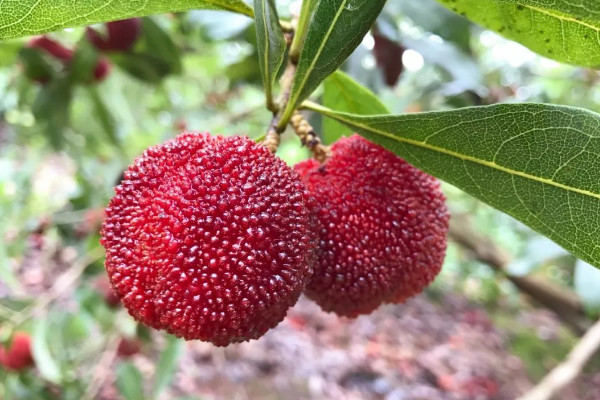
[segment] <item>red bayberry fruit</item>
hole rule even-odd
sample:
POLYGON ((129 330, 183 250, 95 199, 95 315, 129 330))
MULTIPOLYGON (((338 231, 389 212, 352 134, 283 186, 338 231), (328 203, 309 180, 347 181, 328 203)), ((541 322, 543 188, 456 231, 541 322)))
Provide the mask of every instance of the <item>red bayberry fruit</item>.
POLYGON ((124 52, 130 49, 135 43, 140 34, 141 26, 141 20, 136 18, 110 22, 105 24, 106 28, 106 36, 102 35, 89 26, 86 31, 86 35, 89 41, 98 49, 104 51, 124 52))
POLYGON ((112 67, 110 62, 105 58, 100 58, 97 63, 95 68, 93 72, 94 81, 96 82, 100 82, 104 80, 108 76, 110 72, 112 67))
MULTIPOLYGON (((40 36, 30 40, 26 46, 40 53, 45 53, 54 58, 64 63, 68 62, 73 57, 73 51, 63 46, 59 43, 45 36, 40 36)), ((34 59, 23 56, 22 61, 24 65, 25 75, 32 80, 42 84, 46 84, 50 82, 54 74, 53 67, 49 64, 40 64, 34 59)))
POLYGON ((301 174, 315 200, 319 234, 319 243, 314 273, 306 289, 307 296, 316 301, 324 310, 351 317, 369 313, 383 303, 398 303, 420 292, 432 281, 439 271, 444 259, 449 218, 444 197, 435 179, 410 165, 389 151, 358 136, 341 139, 332 146, 332 156, 321 166, 314 160, 306 160, 294 168, 301 174))
POLYGON ((130 357, 140 352, 141 348, 141 343, 139 339, 135 338, 122 338, 119 343, 117 349, 117 355, 124 358, 130 357))
POLYGON ((311 272, 313 243, 306 200, 309 194, 295 172, 265 148, 244 137, 223 137, 206 134, 185 133, 161 145, 150 148, 125 172, 124 177, 106 211, 101 242, 107 250, 105 265, 113 286, 129 311, 136 319, 152 327, 165 330, 186 339, 201 339, 221 346, 260 337, 283 319, 289 307, 296 302, 311 272))
POLYGON ((30 40, 27 45, 27 46, 31 48, 35 48, 43 50, 52 56, 60 60, 64 61, 68 61, 72 58, 73 54, 72 50, 65 47, 59 43, 51 39, 46 36, 40 36, 30 40))
POLYGON ((16 332, 13 338, 9 348, 7 348, 0 346, 0 364, 6 368, 17 371, 27 368, 33 365, 34 361, 31 350, 31 342, 30 337, 27 333, 21 332, 16 332))

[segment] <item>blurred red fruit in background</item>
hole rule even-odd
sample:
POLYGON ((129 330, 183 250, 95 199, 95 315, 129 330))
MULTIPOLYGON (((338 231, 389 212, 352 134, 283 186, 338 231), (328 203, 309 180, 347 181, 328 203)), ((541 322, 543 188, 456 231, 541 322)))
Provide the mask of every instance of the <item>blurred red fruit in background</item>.
POLYGON ((29 334, 22 332, 16 332, 10 345, 8 348, 0 346, 0 364, 8 369, 18 371, 34 365, 34 361, 31 350, 31 340, 29 334))
POLYGON ((102 35, 97 31, 94 28, 88 27, 86 31, 86 35, 88 39, 98 50, 105 51, 123 52, 129 50, 135 43, 141 31, 141 20, 136 18, 110 22, 106 24, 106 35, 102 35))
POLYGON ((27 47, 34 48, 43 50, 50 55, 58 59, 63 61, 67 61, 71 59, 73 55, 73 51, 67 48, 58 42, 51 39, 46 36, 40 36, 32 39, 28 42, 27 47))

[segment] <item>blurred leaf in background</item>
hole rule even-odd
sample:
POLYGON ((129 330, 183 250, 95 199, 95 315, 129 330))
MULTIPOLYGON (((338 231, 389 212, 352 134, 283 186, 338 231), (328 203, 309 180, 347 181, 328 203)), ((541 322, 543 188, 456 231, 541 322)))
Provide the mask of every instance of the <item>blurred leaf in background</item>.
MULTIPOLYGON (((282 325, 259 341, 221 350, 199 342, 188 343, 140 326, 111 298, 101 257, 98 239, 104 209, 125 168, 147 148, 186 130, 258 137, 264 134, 273 114, 265 108, 257 35, 248 3, 233 1, 197 2, 198 10, 143 18, 140 40, 125 53, 105 53, 88 45, 83 27, 64 30, 47 35, 75 52, 71 62, 60 62, 27 46, 28 39, 0 40, 0 339, 19 328, 31 333, 36 367, 18 374, 0 370, 0 396, 4 399, 123 399, 303 398, 313 393, 313 398, 376 398, 397 399, 425 389, 432 399, 446 394, 441 387, 466 371, 489 372, 497 380, 471 382, 476 397, 506 399, 554 367, 577 339, 578 333, 534 297, 515 286, 515 278, 533 278, 569 295, 578 321, 588 325, 600 312, 598 293, 600 272, 520 223, 449 184, 442 183, 455 224, 470 226, 477 242, 487 238, 501 254, 502 266, 494 265, 457 240, 451 240, 443 272, 426 294, 404 305, 384 307, 369 318, 341 322, 302 300, 282 325), (116 353, 121 338, 141 340, 141 351, 125 359, 116 353), (113 66, 101 83, 90 80, 100 58, 113 66), (210 5, 236 13, 200 9, 210 5)), ((365 115, 451 110, 459 107, 500 103, 539 102, 565 104, 600 112, 599 76, 595 71, 558 63, 506 39, 497 24, 511 17, 522 27, 525 21, 514 4, 502 3, 503 15, 490 11, 483 2, 456 2, 478 26, 433 0, 387 1, 372 30, 362 38, 346 36, 354 19, 344 11, 333 41, 337 50, 351 42, 357 47, 347 61, 332 50, 304 60, 310 88, 320 86, 311 98, 332 109, 365 115), (324 78, 332 62, 343 69, 324 78)), ((49 25, 42 16, 53 16, 62 9, 60 3, 46 3, 35 11, 37 26, 6 27, 10 21, 0 22, 0 38, 17 35, 20 31, 37 32, 71 24, 49 25)), ((310 111, 304 111, 319 134, 328 144, 354 130, 310 111)), ((291 132, 285 132, 277 154, 291 165, 311 156, 291 132)), ((578 40, 585 49, 559 49, 554 58, 585 66, 597 49, 583 36, 578 40)), ((564 398, 581 399, 595 395, 595 363, 591 372, 576 384, 585 394, 573 390, 564 398)), ((180 2, 149 1, 143 14, 178 11, 180 2)), ((293 1, 275 1, 279 18, 287 21, 299 11, 293 1)), ((554 35, 550 44, 512 32, 520 42, 557 50, 554 35)), ((106 21, 106 13, 99 11, 86 17, 89 24, 106 21)), ((119 16, 129 17, 133 3, 120 2, 119 16)), ((275 77, 279 58, 271 62, 271 78, 275 77)), ((90 3, 81 2, 78 17, 90 3)), ((555 29, 558 21, 552 20, 547 29, 555 29)), ((327 36, 326 23, 320 33, 327 36)))

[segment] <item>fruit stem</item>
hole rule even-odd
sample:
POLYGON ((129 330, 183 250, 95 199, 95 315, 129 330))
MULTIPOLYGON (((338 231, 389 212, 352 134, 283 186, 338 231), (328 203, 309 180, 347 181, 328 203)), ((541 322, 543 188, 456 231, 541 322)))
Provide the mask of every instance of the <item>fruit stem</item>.
POLYGON ((313 127, 309 123, 299 111, 295 111, 290 121, 290 123, 303 144, 312 152, 315 159, 321 163, 324 163, 329 157, 331 152, 329 147, 322 144, 320 139, 316 134, 313 127))
POLYGON ((279 145, 280 141, 279 135, 284 132, 295 110, 288 105, 299 58, 304 42, 312 13, 316 4, 316 0, 303 0, 302 6, 298 20, 295 16, 290 22, 280 20, 280 24, 288 39, 289 55, 287 66, 280 80, 282 90, 281 95, 276 105, 267 98, 267 108, 275 114, 265 138, 263 144, 267 147, 274 153, 279 145))
POLYGON ((294 81, 297 66, 290 60, 280 80, 280 83, 282 90, 281 96, 279 102, 279 109, 277 121, 276 130, 281 133, 285 131, 287 125, 294 111, 293 107, 290 107, 289 101, 294 81))
POLYGON ((275 154, 280 143, 280 135, 276 130, 274 125, 272 124, 269 129, 267 133, 263 142, 263 145, 268 148, 271 153, 275 154))
POLYGON ((4 322, 4 326, 10 326, 14 327, 19 326, 31 318, 37 313, 47 308, 51 303, 62 295, 74 284, 75 284, 88 266, 100 259, 104 256, 104 250, 100 247, 90 251, 76 261, 60 276, 56 279, 52 287, 42 295, 37 298, 35 302, 16 314, 9 320, 4 322))

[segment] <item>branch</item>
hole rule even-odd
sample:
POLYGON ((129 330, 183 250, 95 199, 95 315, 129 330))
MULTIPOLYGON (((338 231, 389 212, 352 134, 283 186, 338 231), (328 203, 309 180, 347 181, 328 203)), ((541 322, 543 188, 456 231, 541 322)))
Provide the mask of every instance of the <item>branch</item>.
POLYGON ((273 124, 272 124, 266 134, 264 139, 262 143, 264 146, 268 148, 271 153, 275 154, 277 150, 280 143, 280 135, 276 130, 273 124))
POLYGON ((584 334, 591 324, 586 316, 583 304, 577 295, 571 291, 554 284, 547 280, 534 276, 519 276, 505 275, 518 289, 527 294, 536 301, 552 311, 575 333, 580 336, 584 334))
POLYGON ((555 368, 536 386, 530 391, 516 400, 550 400, 552 397, 574 381, 594 354, 600 349, 600 319, 592 326, 575 346, 569 354, 566 360, 555 368))
POLYGON ((31 318, 36 314, 41 312, 51 304, 55 300, 67 291, 70 287, 76 283, 86 268, 91 264, 104 256, 104 249, 101 247, 97 247, 86 254, 72 264, 69 269, 57 278, 51 288, 37 299, 35 303, 21 311, 8 321, 6 323, 13 326, 19 326, 27 320, 31 318))
POLYGON ((540 304, 554 312, 570 329, 578 335, 582 335, 591 324, 585 315, 585 311, 582 303, 576 294, 567 289, 540 278, 532 276, 518 276, 507 274, 506 267, 510 261, 510 255, 490 239, 479 234, 473 230, 467 215, 454 215, 450 227, 449 236, 455 242, 470 252, 476 260, 488 265, 511 281, 518 289, 540 304))
POLYGON ((488 265, 497 271, 503 271, 510 261, 510 255, 489 238, 479 234, 472 229, 468 216, 462 215, 453 215, 451 221, 449 233, 449 237, 455 242, 470 252, 476 260, 488 265))
POLYGON ((0 148, 3 148, 7 140, 6 135, 7 137, 7 127, 5 121, 4 123, 4 118, 3 114, 0 114, 0 148))
POLYGON ((95 399, 110 375, 111 366, 117 355, 119 343, 121 339, 121 336, 118 331, 114 331, 107 339, 105 348, 92 373, 92 377, 84 394, 81 400, 90 400, 95 399))

